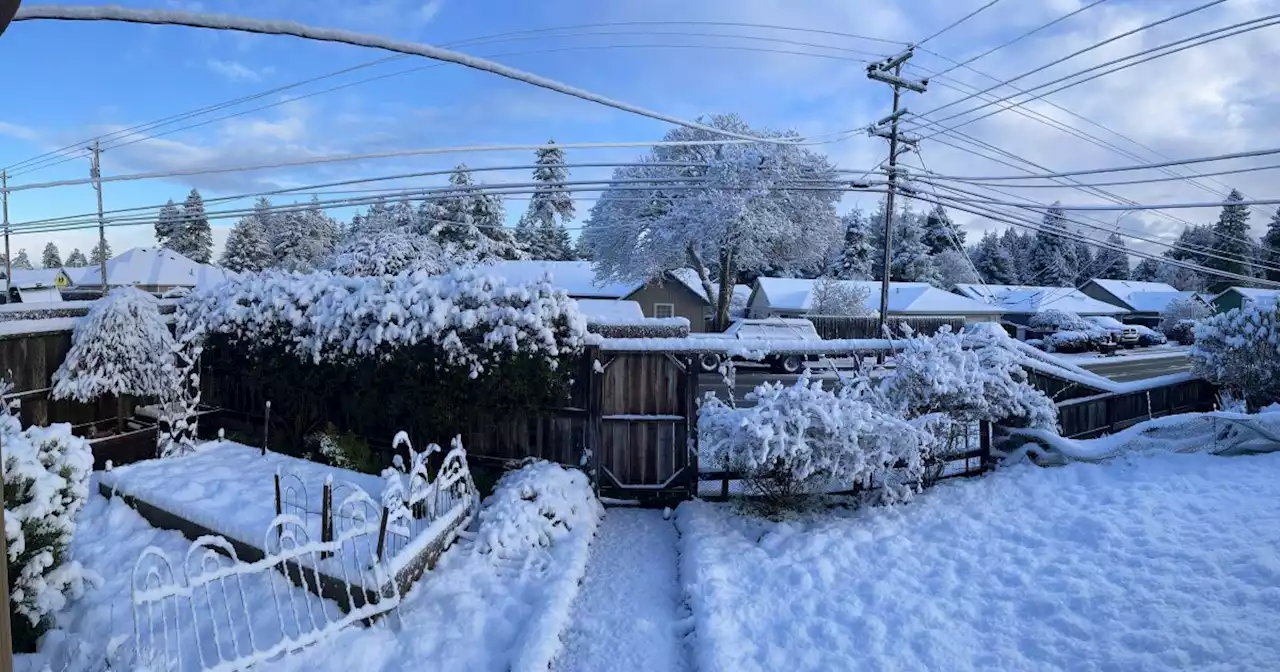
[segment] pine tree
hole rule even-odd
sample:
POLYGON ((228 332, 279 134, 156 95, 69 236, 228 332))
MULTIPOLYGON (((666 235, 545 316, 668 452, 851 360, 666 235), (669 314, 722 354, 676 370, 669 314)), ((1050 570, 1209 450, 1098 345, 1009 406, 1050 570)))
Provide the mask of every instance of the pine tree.
POLYGON ((113 255, 109 242, 103 237, 94 247, 91 251, 89 259, 90 265, 96 265, 106 260, 109 260, 113 255))
POLYGON ((30 270, 33 268, 32 264, 25 249, 19 249, 11 264, 13 268, 17 269, 30 270))
MULTIPOLYGON (((442 221, 431 228, 431 234, 443 247, 457 250, 468 255, 473 255, 477 261, 496 258, 507 259, 517 259, 524 256, 511 233, 505 226, 505 210, 500 196, 481 193, 469 189, 459 191, 441 200, 440 205, 442 221)), ((461 163, 450 177, 450 185, 463 188, 475 186, 470 171, 461 163)))
MULTIPOLYGON (((1107 240, 1111 245, 1122 248, 1118 250, 1105 248, 1100 248, 1094 260, 1093 267, 1096 271, 1094 277, 1106 279, 1129 280, 1131 275, 1127 253, 1123 249, 1125 245, 1122 237, 1117 233, 1112 233, 1107 240)), ((1078 284, 1084 283, 1078 279, 1078 284)))
POLYGON ((1150 258, 1145 258, 1134 267, 1131 275, 1131 279, 1136 281, 1147 282, 1154 282, 1159 280, 1161 274, 1160 263, 1154 259, 1150 258))
POLYGON ((1074 286, 1077 270, 1071 267, 1066 248, 1072 244, 1064 235, 1066 231, 1066 222, 1064 212, 1056 204, 1045 213, 1041 226, 1035 236, 1035 248, 1031 255, 1030 270, 1032 277, 1023 281, 1033 285, 1059 287, 1074 286))
POLYGON ((313 259, 309 253, 305 218, 301 213, 294 211, 281 213, 277 221, 277 228, 273 237, 272 252, 277 265, 286 270, 306 272, 314 269, 313 259))
POLYGON ((1019 281, 1016 265, 1009 251, 1000 236, 994 231, 986 231, 971 256, 983 282, 991 284, 1004 285, 1017 285, 1019 281))
POLYGON ((51 241, 47 243, 42 252, 42 268, 61 268, 63 264, 61 259, 60 252, 56 244, 51 241))
POLYGON ((569 175, 564 158, 563 150, 557 147, 537 149, 533 178, 538 184, 526 212, 519 221, 515 234, 515 240, 533 259, 554 260, 571 260, 576 257, 565 224, 573 219, 575 212, 574 203, 563 183, 569 175))
POLYGON ((257 272, 274 265, 275 257, 267 239, 260 215, 271 204, 261 197, 255 207, 255 213, 241 219, 231 228, 221 259, 221 264, 232 271, 241 272, 257 272))
MULTIPOLYGON (((1211 249, 1214 256, 1204 259, 1204 266, 1221 272, 1239 275, 1251 275, 1252 271, 1248 261, 1250 251, 1248 218, 1250 213, 1247 206, 1241 204, 1243 197, 1239 192, 1233 189, 1225 200, 1218 220, 1212 227, 1213 238, 1211 249)), ((1239 284, 1239 280, 1222 277, 1214 277, 1209 280, 1221 287, 1239 284)))
POLYGON ((171 198, 160 210, 154 227, 155 231, 155 237, 159 246, 172 249, 174 239, 182 237, 183 221, 180 211, 171 198))
POLYGON ((1265 269, 1267 279, 1273 281, 1280 281, 1280 209, 1276 210, 1269 221, 1267 231, 1262 240, 1263 245, 1267 253, 1266 262, 1271 268, 1265 269))
POLYGON ((1031 270, 1032 263, 1032 253, 1035 248, 1035 236, 1030 233, 1020 233, 1010 226, 1001 237, 1001 243, 1013 263, 1014 271, 1013 276, 1016 280, 1011 284, 1028 284, 1032 280, 1033 274, 1031 270))
POLYGON ((197 262, 208 263, 212 256, 212 234, 202 199, 197 189, 193 188, 184 202, 181 212, 181 231, 172 238, 171 249, 197 262))
POLYGON ((69 268, 76 268, 88 266, 88 260, 82 252, 78 248, 74 248, 69 254, 63 265, 69 268))
POLYGON ((1073 253, 1069 256, 1075 270, 1074 285, 1079 286, 1096 276, 1097 267, 1095 263, 1095 256, 1091 245, 1083 241, 1076 241, 1073 246, 1073 253))
POLYGON ((845 280, 865 280, 871 277, 873 249, 871 243, 872 236, 870 229, 871 224, 860 210, 856 209, 841 217, 845 232, 843 246, 836 264, 835 277, 845 280))
POLYGON ((962 249, 965 242, 966 235, 964 231, 952 223, 949 216, 941 205, 935 205, 925 218, 922 239, 932 255, 937 255, 948 249, 962 249), (961 248, 957 248, 956 240, 961 248))
POLYGON ((891 281, 906 282, 927 282, 937 284, 941 281, 928 247, 923 240, 924 234, 923 217, 911 211, 908 204, 904 204, 903 209, 895 220, 892 262, 891 269, 891 281))

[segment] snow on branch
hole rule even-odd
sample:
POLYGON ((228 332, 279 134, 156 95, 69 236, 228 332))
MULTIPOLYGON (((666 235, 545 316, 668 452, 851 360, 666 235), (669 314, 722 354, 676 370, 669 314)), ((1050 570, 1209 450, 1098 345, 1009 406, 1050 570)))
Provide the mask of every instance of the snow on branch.
POLYGON ((63 362, 53 375, 52 398, 86 402, 103 395, 130 395, 166 398, 174 392, 177 382, 172 360, 174 340, 160 312, 157 300, 149 294, 133 287, 122 287, 113 290, 104 298, 96 303, 73 332, 71 348, 63 362))

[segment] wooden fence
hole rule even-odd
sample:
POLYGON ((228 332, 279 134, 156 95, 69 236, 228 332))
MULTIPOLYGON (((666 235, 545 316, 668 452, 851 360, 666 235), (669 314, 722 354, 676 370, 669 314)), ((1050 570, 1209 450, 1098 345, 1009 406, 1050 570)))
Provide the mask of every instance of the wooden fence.
POLYGON ((1192 380, 1136 392, 1104 394, 1073 399, 1058 404, 1060 429, 1063 436, 1080 439, 1095 438, 1104 434, 1111 434, 1148 419, 1174 414, 1212 410, 1216 397, 1216 388, 1204 380, 1192 380))
MULTIPOLYGON (((844 316, 824 316, 812 315, 806 317, 813 323, 819 335, 824 339, 862 339, 883 338, 885 334, 880 330, 878 317, 844 316)), ((965 326, 964 318, 928 317, 891 317, 889 321, 889 328, 894 338, 903 334, 902 325, 907 325, 918 334, 933 335, 944 325, 950 326, 953 331, 958 331, 965 326)))

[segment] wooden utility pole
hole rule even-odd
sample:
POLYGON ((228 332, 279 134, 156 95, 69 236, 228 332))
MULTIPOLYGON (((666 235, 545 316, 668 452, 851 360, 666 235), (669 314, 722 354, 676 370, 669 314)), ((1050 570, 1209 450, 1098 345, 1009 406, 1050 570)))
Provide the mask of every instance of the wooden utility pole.
POLYGON ((901 143, 915 145, 913 141, 904 138, 899 132, 899 120, 908 113, 906 109, 900 107, 902 88, 922 93, 926 91, 927 79, 919 82, 905 79, 901 76, 903 64, 913 56, 913 48, 909 48, 903 52, 888 59, 870 64, 867 68, 867 78, 892 85, 893 103, 891 114, 868 128, 868 134, 888 138, 890 147, 888 162, 888 188, 886 198, 884 229, 883 269, 880 302, 879 325, 882 335, 888 323, 890 282, 891 278, 894 202, 897 183, 897 161, 901 143))
POLYGON ((102 286, 102 294, 104 298, 107 292, 107 281, 105 227, 103 212, 103 201, 100 168, 100 143, 96 138, 91 149, 92 153, 91 162, 91 175, 96 193, 97 203, 97 213, 99 233, 99 267, 102 286))
POLYGON ((4 304, 9 301, 12 288, 12 270, 10 240, 10 231, 8 211, 7 171, 0 171, 0 211, 2 211, 2 221, 4 232, 5 256, 5 273, 6 283, 4 304))

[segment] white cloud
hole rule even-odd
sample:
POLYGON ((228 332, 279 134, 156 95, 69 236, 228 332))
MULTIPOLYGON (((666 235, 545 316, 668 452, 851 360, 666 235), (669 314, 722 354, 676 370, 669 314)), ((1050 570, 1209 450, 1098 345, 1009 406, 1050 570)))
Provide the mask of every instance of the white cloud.
POLYGON ((444 4, 444 0, 429 0, 420 7, 417 12, 417 20, 422 23, 427 23, 433 20, 442 8, 444 4))
POLYGON ((206 67, 216 74, 232 82, 259 82, 265 77, 275 72, 273 67, 267 66, 256 70, 237 61, 209 58, 206 62, 206 67))

